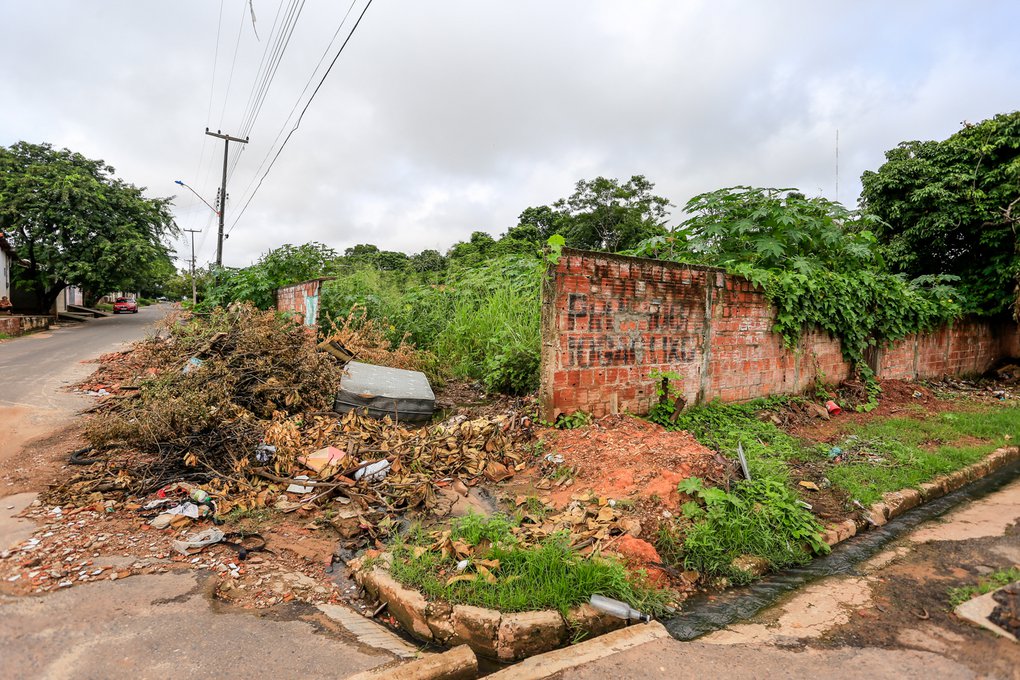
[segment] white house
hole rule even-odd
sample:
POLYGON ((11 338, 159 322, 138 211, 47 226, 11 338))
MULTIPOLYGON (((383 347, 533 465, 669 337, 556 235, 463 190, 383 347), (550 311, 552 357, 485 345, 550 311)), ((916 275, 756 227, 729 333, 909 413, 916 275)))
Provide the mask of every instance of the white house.
POLYGON ((1 233, 0 236, 0 296, 11 296, 10 282, 11 274, 11 268, 17 259, 15 251, 13 247, 1 233))

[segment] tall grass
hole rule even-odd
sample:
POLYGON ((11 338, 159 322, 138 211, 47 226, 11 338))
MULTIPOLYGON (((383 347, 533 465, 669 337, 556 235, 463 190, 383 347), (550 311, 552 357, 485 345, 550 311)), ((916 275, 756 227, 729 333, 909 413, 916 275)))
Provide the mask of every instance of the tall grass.
POLYGON ((397 343, 404 339, 421 349, 435 353, 453 376, 481 380, 489 390, 516 393, 527 393, 537 388, 540 341, 540 285, 543 268, 537 257, 505 256, 476 267, 451 271, 439 277, 433 274, 428 278, 413 274, 361 269, 342 275, 325 285, 321 302, 323 325, 346 314, 353 304, 361 304, 367 309, 368 318, 383 321, 392 342, 397 343))

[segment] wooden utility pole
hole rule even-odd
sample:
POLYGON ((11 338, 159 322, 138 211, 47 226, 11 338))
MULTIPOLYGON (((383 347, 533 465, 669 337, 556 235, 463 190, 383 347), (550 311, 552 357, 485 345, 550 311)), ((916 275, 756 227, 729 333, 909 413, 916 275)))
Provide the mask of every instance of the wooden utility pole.
POLYGON ((191 267, 192 299, 193 305, 197 305, 197 291, 195 277, 195 266, 196 262, 195 255, 195 250, 194 233, 201 233, 201 230, 185 229, 181 231, 191 232, 191 259, 190 261, 191 267))
POLYGON ((248 143, 248 137, 243 139, 224 134, 220 131, 215 132, 211 132, 206 127, 205 134, 225 140, 224 141, 224 153, 218 213, 219 217, 216 264, 218 268, 222 266, 222 254, 224 234, 224 223, 226 196, 227 168, 229 153, 229 143, 232 141, 240 143, 248 143))

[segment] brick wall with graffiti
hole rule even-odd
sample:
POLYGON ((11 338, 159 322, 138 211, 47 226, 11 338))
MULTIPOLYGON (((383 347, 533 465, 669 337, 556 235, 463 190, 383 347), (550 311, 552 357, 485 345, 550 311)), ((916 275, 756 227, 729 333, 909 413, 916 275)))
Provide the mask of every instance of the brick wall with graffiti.
MULTIPOLYGON (((821 331, 806 331, 795 349, 787 348, 781 337, 772 332, 774 311, 763 292, 746 279, 725 274, 722 270, 599 253, 565 249, 556 265, 551 266, 543 286, 541 400, 544 417, 551 420, 561 413, 583 410, 598 416, 619 412, 646 413, 656 398, 660 374, 668 372, 682 376, 681 390, 690 403, 713 400, 736 401, 774 394, 793 394, 806 391, 820 377, 827 382, 837 382, 849 376, 850 367, 842 358, 839 340, 821 331)), ((1020 334, 1014 324, 965 321, 931 334, 912 336, 874 352, 871 363, 881 378, 922 378, 985 372, 998 358, 1020 354, 1020 334)))
POLYGON ((290 285, 276 290, 276 307, 278 311, 291 314, 295 321, 307 326, 316 326, 318 321, 319 297, 322 283, 331 279, 321 278, 290 285))

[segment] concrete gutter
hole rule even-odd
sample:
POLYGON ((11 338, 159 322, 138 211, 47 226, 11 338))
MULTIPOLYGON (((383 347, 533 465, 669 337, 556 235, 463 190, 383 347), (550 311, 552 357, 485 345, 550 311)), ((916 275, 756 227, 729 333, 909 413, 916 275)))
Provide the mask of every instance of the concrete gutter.
POLYGON ((499 671, 487 677, 493 680, 536 680, 549 677, 568 669, 605 658, 632 648, 661 639, 668 638, 670 634, 660 622, 651 622, 614 631, 598 637, 574 645, 531 657, 517 664, 499 671))

